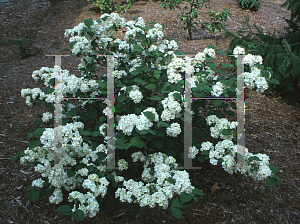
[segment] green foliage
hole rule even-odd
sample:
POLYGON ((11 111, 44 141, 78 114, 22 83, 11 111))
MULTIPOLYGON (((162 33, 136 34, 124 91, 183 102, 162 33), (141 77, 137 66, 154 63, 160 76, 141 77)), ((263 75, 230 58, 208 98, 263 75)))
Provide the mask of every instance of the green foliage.
POLYGON ((114 3, 113 0, 86 0, 88 1, 92 1, 92 5, 99 6, 100 12, 101 14, 106 13, 118 12, 125 13, 123 12, 131 8, 131 4, 136 0, 127 0, 127 2, 128 4, 123 6, 119 6, 114 3))
MULTIPOLYGON (((196 22, 199 14, 198 10, 197 12, 196 10, 203 7, 203 5, 207 8, 206 2, 207 4, 208 2, 210 6, 210 0, 204 0, 200 1, 194 0, 186 0, 190 5, 190 10, 186 13, 185 14, 179 6, 179 4, 183 3, 183 1, 179 0, 175 1, 161 1, 160 7, 164 7, 164 9, 167 9, 168 8, 172 10, 176 7, 176 8, 180 9, 182 15, 178 14, 177 15, 178 18, 180 16, 181 21, 182 21, 187 25, 184 27, 183 28, 188 30, 189 38, 189 40, 192 40, 192 30, 194 31, 198 31, 197 30, 195 25, 199 25, 201 23, 196 22)), ((187 6, 186 6, 182 9, 185 10, 187 9, 187 6)))
MULTIPOLYGON (((288 0, 282 5, 280 6, 285 7, 288 5, 288 10, 292 11, 291 12, 291 18, 289 19, 285 19, 288 24, 288 27, 284 27, 287 32, 284 36, 288 43, 293 44, 293 43, 297 43, 299 42, 300 32, 300 1, 296 0, 288 0)), ((298 53, 299 51, 299 46, 295 45, 297 46, 292 46, 292 51, 294 51, 297 49, 298 53)))
POLYGON ((291 42, 295 39, 287 39, 287 36, 275 37, 275 29, 273 34, 265 34, 262 28, 254 24, 256 31, 256 33, 249 24, 249 18, 245 15, 245 21, 240 22, 243 26, 237 29, 235 33, 224 27, 226 33, 225 37, 231 37, 232 39, 227 51, 231 52, 238 45, 244 47, 246 51, 250 52, 255 55, 262 55, 264 66, 273 70, 272 78, 278 80, 279 84, 271 81, 267 91, 275 91, 281 94, 282 100, 292 104, 300 103, 300 59, 299 61, 300 53, 300 43, 298 45, 299 35, 296 42, 291 42))
POLYGON ((261 0, 239 0, 238 4, 241 5, 242 8, 246 8, 251 10, 255 10, 256 11, 260 5, 261 4, 261 0))
POLYGON ((208 29, 211 35, 212 35, 218 32, 219 31, 221 31, 222 27, 225 26, 225 23, 221 23, 218 21, 226 21, 228 17, 228 15, 231 15, 230 11, 225 8, 224 7, 223 11, 216 13, 214 11, 210 10, 209 12, 210 20, 213 21, 210 25, 209 22, 202 22, 201 25, 201 29, 208 29))
POLYGON ((22 39, 18 40, 12 40, 13 45, 17 47, 19 50, 19 58, 27 57, 31 55, 28 51, 27 45, 29 40, 29 38, 26 34, 26 37, 22 39))

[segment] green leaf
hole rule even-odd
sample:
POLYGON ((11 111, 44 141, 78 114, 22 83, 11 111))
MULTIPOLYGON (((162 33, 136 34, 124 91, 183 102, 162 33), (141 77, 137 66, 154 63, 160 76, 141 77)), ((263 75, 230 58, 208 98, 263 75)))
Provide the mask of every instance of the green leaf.
POLYGON ((159 74, 163 72, 160 70, 156 70, 158 69, 154 70, 154 74, 159 74))
POLYGON ((17 154, 18 157, 20 157, 24 155, 24 151, 26 150, 22 149, 24 150, 20 150, 17 154))
POLYGON ((41 135, 42 137, 42 135, 45 130, 45 128, 39 128, 34 131, 34 135, 39 138, 41 135))
POLYGON ((220 74, 226 75, 226 71, 222 69, 219 69, 215 72, 218 73, 222 73, 220 74))
POLYGON ((69 48, 71 48, 79 41, 74 41, 70 43, 69 44, 69 48))
POLYGON ((156 135, 155 131, 154 131, 150 129, 148 130, 147 130, 150 134, 155 135, 156 135))
POLYGON ((195 195, 204 196, 205 194, 201 191, 199 189, 195 188, 194 190, 193 188, 192 194, 195 195))
POLYGON ((156 139, 151 143, 159 149, 163 148, 162 147, 162 144, 160 140, 156 139))
POLYGON ((160 78, 160 74, 156 74, 154 75, 156 79, 159 79, 160 78))
POLYGON ((219 54, 228 56, 228 54, 226 52, 222 51, 218 51, 215 53, 219 53, 219 54))
POLYGON ((208 68, 209 66, 214 72, 216 69, 216 63, 207 63, 208 68))
POLYGON ((58 207, 56 211, 56 212, 60 213, 64 215, 70 215, 71 214, 71 210, 70 206, 66 205, 61 205, 63 206, 58 207))
POLYGON ((155 120, 155 116, 152 112, 148 111, 146 111, 142 113, 151 121, 154 121, 155 120))
POLYGON ((225 68, 228 66, 224 63, 220 62, 220 65, 224 66, 222 67, 225 68))
POLYGON ((163 127, 169 127, 169 124, 165 122, 161 121, 160 120, 157 124, 158 128, 163 127))
POLYGON ((157 100, 161 101, 161 98, 158 96, 153 96, 149 98, 151 99, 149 100, 157 100))
POLYGON ((146 213, 146 206, 145 206, 139 209, 140 214, 141 212, 144 216, 146 213))
POLYGON ((167 143, 167 147, 169 148, 173 148, 175 145, 175 141, 173 140, 168 140, 167 143))
POLYGON ((17 160, 18 158, 18 156, 13 156, 9 157, 9 160, 17 160))
POLYGON ((274 174, 278 172, 279 170, 275 165, 271 164, 270 163, 269 167, 272 172, 273 174, 274 172, 274 174))
POLYGON ((142 148, 146 145, 145 144, 143 140, 140 136, 136 136, 132 138, 131 137, 130 143, 133 147, 142 148))
POLYGON ((28 140, 33 137, 33 134, 32 133, 28 133, 27 137, 27 141, 28 140))
POLYGON ((248 158, 248 163, 250 163, 255 160, 258 161, 262 161, 256 156, 252 156, 248 158))
POLYGON ((155 85, 152 83, 148 84, 144 87, 150 90, 154 90, 155 89, 155 85))
POLYGON ((276 184, 276 179, 272 177, 267 177, 267 181, 269 188, 274 187, 276 184))
POLYGON ((180 195, 180 199, 183 205, 185 202, 189 202, 193 197, 192 195, 185 193, 187 192, 182 192, 180 195))
POLYGON ((182 212, 177 208, 170 208, 170 210, 173 216, 177 218, 177 219, 181 219, 182 215, 182 212))
POLYGON ((93 131, 91 136, 95 137, 100 136, 100 132, 98 131, 93 131))
POLYGON ((37 200, 39 196, 39 191, 30 191, 27 196, 28 196, 29 201, 33 202, 37 200))
POLYGON ((141 83, 139 84, 144 84, 144 81, 143 80, 139 78, 136 78, 132 81, 134 82, 141 83))
POLYGON ((93 24, 93 20, 91 19, 86 19, 85 18, 84 23, 88 28, 92 26, 93 24))
POLYGON ((34 121, 34 123, 37 127, 41 125, 42 121, 41 119, 38 119, 34 121))
POLYGON ((30 185, 30 186, 27 187, 26 191, 30 191, 35 189, 35 187, 34 187, 30 185))
POLYGON ((42 142, 33 140, 31 141, 29 141, 28 145, 30 150, 31 149, 32 149, 38 146, 40 146, 38 145, 42 142))
POLYGON ((97 109, 93 107, 94 108, 91 108, 88 112, 88 118, 90 119, 94 119, 96 117, 97 113, 97 109))
POLYGON ((270 82, 278 85, 280 84, 278 80, 274 79, 273 79, 271 80, 270 81, 270 82))
POLYGON ((208 150, 204 150, 203 152, 202 150, 200 154, 203 155, 209 155, 209 151, 208 150))
POLYGON ((230 130, 224 129, 223 128, 222 133, 223 135, 227 135, 228 137, 228 135, 232 135, 232 132, 230 130))
POLYGON ((81 135, 90 136, 91 135, 91 131, 84 131, 83 129, 79 128, 78 129, 78 130, 81 135))
POLYGON ((212 100, 212 104, 217 107, 221 105, 223 101, 224 100, 212 100))
POLYGON ((72 116, 78 113, 78 110, 75 108, 73 108, 65 114, 68 116, 72 116))
POLYGON ((177 101, 181 101, 181 94, 180 93, 176 93, 176 92, 172 94, 177 101))
POLYGON ((53 92, 54 92, 54 88, 45 88, 44 91, 45 94, 49 94, 53 92))
MULTIPOLYGON (((168 156, 173 156, 175 159, 176 155, 176 152, 173 150, 167 150, 166 153, 168 156)), ((170 142, 171 142, 171 141, 170 140, 170 142)))
POLYGON ((67 170, 68 177, 74 177, 76 173, 77 172, 70 169, 67 170))
POLYGON ((179 198, 174 198, 172 201, 172 207, 185 207, 185 204, 184 206, 179 198))
POLYGON ((206 48, 211 48, 215 50, 216 52, 217 48, 214 46, 209 46, 206 48))
POLYGON ((281 178, 277 177, 276 175, 272 175, 272 177, 276 179, 277 181, 281 182, 281 178))
MULTIPOLYGON (((69 51, 68 47, 65 47, 58 52, 59 53, 65 51, 69 51)), ((54 86, 53 84, 52 86, 54 86)))
POLYGON ((144 47, 148 45, 150 43, 146 40, 144 40, 141 42, 141 46, 144 47))
POLYGON ((39 100, 37 100, 37 106, 40 107, 41 107, 41 101, 39 100))

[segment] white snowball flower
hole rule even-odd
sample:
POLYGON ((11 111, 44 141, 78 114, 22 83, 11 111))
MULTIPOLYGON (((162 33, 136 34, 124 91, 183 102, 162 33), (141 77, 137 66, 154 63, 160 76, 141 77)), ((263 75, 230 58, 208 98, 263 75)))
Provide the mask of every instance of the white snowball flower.
POLYGON ((177 123, 172 123, 170 127, 167 128, 166 132, 168 136, 177 137, 181 132, 180 124, 176 122, 177 123))
POLYGON ((45 181, 40 178, 38 178, 38 179, 33 181, 32 184, 32 186, 35 186, 41 188, 43 187, 45 181))

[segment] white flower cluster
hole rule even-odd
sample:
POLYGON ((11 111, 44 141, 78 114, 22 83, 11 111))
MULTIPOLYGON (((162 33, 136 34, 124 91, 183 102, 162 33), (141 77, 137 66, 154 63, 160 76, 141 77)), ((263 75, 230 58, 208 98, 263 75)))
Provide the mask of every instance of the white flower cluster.
POLYGON ((120 170, 125 170, 123 169, 127 170, 128 168, 128 161, 127 163, 124 159, 120 159, 118 162, 118 165, 120 170))
MULTIPOLYGON (((186 70, 186 66, 185 59, 175 57, 167 67, 168 68, 167 70, 168 78, 168 82, 173 83, 178 83, 182 78, 181 72, 185 72, 186 70)), ((194 70, 195 71, 193 66, 191 66, 191 74, 194 74, 194 70)))
POLYGON ((163 31, 162 33, 163 27, 163 26, 157 23, 154 26, 154 28, 148 30, 146 37, 149 38, 149 37, 155 39, 153 38, 158 38, 156 39, 161 40, 164 36, 163 31))
POLYGON ((226 85, 221 82, 218 82, 212 87, 213 91, 211 91, 211 95, 214 96, 219 97, 222 93, 223 95, 223 91, 225 87, 226 89, 226 85))
POLYGON ((56 188, 52 194, 49 198, 49 202, 53 204, 56 203, 54 204, 58 204, 62 202, 63 200, 63 194, 61 189, 60 188, 56 188))
POLYGON ((115 182, 120 182, 124 181, 124 177, 120 176, 117 176, 115 171, 111 173, 114 177, 115 182))
POLYGON ((136 25, 140 26, 144 28, 145 28, 145 24, 143 18, 141 17, 139 17, 137 21, 130 21, 126 23, 127 27, 127 31, 125 35, 124 40, 128 43, 129 43, 133 40, 135 40, 137 33, 145 34, 145 33, 141 28, 133 26, 136 25))
POLYGON ((212 48, 205 48, 203 52, 204 53, 209 57, 215 58, 215 50, 212 48))
POLYGON ((32 184, 32 186, 35 186, 41 188, 45 185, 44 184, 45 181, 40 178, 38 178, 38 179, 33 181, 32 184))
POLYGON ((89 71, 87 73, 86 68, 89 67, 93 67, 97 68, 98 66, 96 59, 92 57, 88 56, 84 57, 82 57, 81 62, 78 66, 78 69, 82 71, 81 72, 82 76, 88 75, 89 73, 91 74, 95 74, 95 72, 89 71))
POLYGON ((77 191, 74 191, 70 193, 68 198, 69 202, 78 202, 80 203, 78 207, 77 207, 75 203, 74 206, 72 210, 72 212, 74 212, 78 209, 83 211, 85 216, 89 216, 91 218, 95 216, 96 216, 97 212, 99 212, 99 205, 95 196, 95 195, 90 192, 87 192, 87 194, 83 194, 77 191))
POLYGON ((43 113, 42 121, 45 123, 49 122, 53 117, 53 114, 49 112, 44 112, 46 113, 43 113))
MULTIPOLYGON (((254 64, 262 64, 263 60, 261 56, 257 55, 247 54, 243 59, 243 64, 248 65, 249 65, 250 71, 251 72, 246 72, 244 73, 245 79, 245 83, 248 87, 252 89, 256 87, 258 87, 256 91, 262 93, 267 89, 268 89, 268 84, 265 77, 261 76, 261 69, 257 68, 254 64)), ((237 46, 234 50, 233 52, 236 58, 238 54, 245 54, 245 49, 237 46)), ((269 78, 271 78, 271 74, 269 71, 269 78)))
POLYGON ((237 45, 233 51, 234 57, 237 58, 239 54, 240 55, 245 55, 245 49, 241 47, 238 46, 237 45))
MULTIPOLYGON (((175 93, 179 93, 178 91, 174 91, 168 94, 168 98, 166 98, 160 102, 163 104, 164 109, 161 115, 162 122, 163 121, 169 121, 173 119, 178 118, 180 117, 180 113, 182 109, 180 103, 176 101, 173 95, 175 93)), ((181 95, 181 97, 182 102, 184 98, 181 95)))
MULTIPOLYGON (((244 175, 247 171, 251 177, 256 180, 261 180, 267 177, 272 175, 272 172, 268 165, 269 165, 269 157, 266 155, 258 153, 259 154, 254 155, 248 152, 248 149, 240 145, 235 145, 230 139, 224 138, 226 136, 222 136, 223 141, 219 141, 215 146, 209 141, 202 143, 200 151, 209 151, 210 164, 217 165, 219 159, 222 159, 222 166, 225 171, 231 174, 234 172, 240 171, 244 175), (243 159, 247 162, 250 157, 257 156, 261 161, 254 160, 250 163, 253 165, 257 165, 259 169, 254 172, 250 172, 251 166, 245 164, 241 167, 237 167, 235 159, 236 152, 244 151, 243 159)), ((208 125, 216 124, 215 129, 211 129, 211 136, 215 138, 215 137, 219 136, 223 129, 233 129, 237 126, 237 122, 230 122, 226 119, 220 119, 214 115, 210 115, 206 119, 208 125)), ((189 158, 194 158, 199 151, 195 146, 189 148, 189 158)))
POLYGON ((167 135, 173 137, 177 137, 181 132, 180 124, 176 122, 177 123, 172 123, 166 130, 167 135))
POLYGON ((100 194, 103 199, 107 192, 107 187, 109 184, 109 182, 105 177, 99 178, 98 175, 94 174, 90 174, 88 177, 88 179, 85 179, 82 184, 82 185, 85 189, 89 189, 95 196, 96 197, 100 194))
POLYGON ((190 158, 194 159, 196 155, 199 151, 199 149, 198 149, 194 146, 189 148, 188 158, 190 158))
MULTIPOLYGON (((69 76, 69 71, 65 70, 61 70, 62 74, 62 93, 64 97, 67 97, 67 93, 73 94, 73 97, 75 97, 77 91, 79 90, 84 93, 87 93, 89 97, 94 97, 100 94, 98 90, 99 86, 95 80, 88 80, 83 77, 79 78, 74 75, 69 76)), ((39 100, 44 100, 48 103, 55 103, 55 93, 46 94, 38 88, 32 89, 21 89, 21 96, 26 99, 26 104, 32 108, 32 100, 37 100, 39 96, 39 100)), ((49 80, 55 77, 55 70, 56 66, 53 68, 46 68, 44 67, 39 70, 34 71, 32 75, 33 79, 37 82, 39 78, 44 81, 44 85, 50 87, 49 80)))
POLYGON ((146 182, 150 182, 157 179, 157 183, 147 183, 145 186, 143 182, 137 182, 131 179, 122 183, 125 188, 120 188, 116 191, 115 196, 117 198, 119 197, 122 202, 130 202, 139 203, 141 207, 148 206, 154 208, 157 204, 165 209, 168 207, 169 201, 175 193, 179 194, 185 191, 187 194, 191 194, 194 188, 191 184, 189 178, 189 174, 185 171, 178 171, 173 169, 177 167, 176 160, 172 157, 159 152, 160 153, 151 154, 146 161, 145 158, 142 154, 142 152, 137 152, 132 154, 134 161, 140 160, 144 161, 144 170, 142 175, 142 179, 146 182), (151 175, 148 166, 154 163, 154 173, 151 175), (170 183, 168 180, 170 178, 174 180, 175 184, 170 183))
POLYGON ((222 130, 227 129, 234 129, 237 127, 238 123, 239 122, 230 122, 225 118, 219 118, 215 115, 211 115, 206 118, 206 120, 208 125, 216 124, 215 125, 215 126, 210 128, 211 134, 212 137, 215 138, 219 138, 219 137, 224 140, 226 139, 230 139, 230 141, 233 137, 233 135, 224 135, 222 134, 222 130))
POLYGON ((159 117, 155 109, 156 108, 150 107, 141 112, 141 115, 138 116, 134 114, 125 115, 120 117, 120 119, 116 128, 118 130, 122 130, 124 134, 129 135, 127 136, 131 135, 132 132, 135 126, 136 126, 137 129, 141 131, 143 130, 147 130, 152 127, 153 123, 142 113, 148 111, 153 113, 155 116, 155 120, 153 121, 157 122, 159 121, 159 117))

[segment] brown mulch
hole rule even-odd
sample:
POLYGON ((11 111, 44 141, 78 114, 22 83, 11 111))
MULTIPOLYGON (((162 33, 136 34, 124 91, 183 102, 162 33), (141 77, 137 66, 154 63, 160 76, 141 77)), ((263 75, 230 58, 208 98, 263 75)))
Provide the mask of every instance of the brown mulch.
MULTIPOLYGON (((270 189, 265 181, 257 182, 241 174, 229 175, 219 166, 215 166, 205 163, 201 170, 189 170, 192 185, 202 190, 206 195, 198 198, 198 203, 191 203, 182 210, 183 215, 180 221, 173 217, 170 211, 158 208, 148 209, 146 215, 140 214, 138 205, 129 208, 126 203, 120 203, 112 195, 103 200, 99 200, 100 212, 92 219, 87 218, 85 223, 300 223, 299 162, 300 145, 299 141, 300 109, 294 106, 278 102, 278 97, 275 92, 262 94, 251 90, 250 99, 246 100, 246 111, 245 122, 246 138, 249 143, 246 147, 253 153, 266 153, 270 158, 270 162, 279 168, 278 176, 283 180, 274 187, 270 189), (218 186, 219 188, 212 192, 212 186, 218 186)), ((39 0, 30 3, 26 2, 14 1, 10 4, 0 5, 0 31, 1 38, 0 71, 0 113, 1 119, 0 128, 0 174, 1 178, 0 189, 0 223, 17 223, 21 224, 30 223, 78 223, 54 211, 59 205, 52 205, 43 197, 32 203, 27 199, 26 189, 39 175, 33 167, 23 166, 17 161, 11 161, 7 159, 28 146, 27 133, 33 133, 34 129, 35 114, 50 111, 45 107, 40 107, 29 108, 20 94, 20 90, 26 87, 43 89, 43 86, 34 81, 31 76, 32 72, 43 67, 54 67, 54 57, 48 57, 44 54, 57 54, 59 50, 68 45, 68 39, 64 37, 64 32, 67 27, 73 27, 87 18, 97 19, 101 16, 94 11, 87 0, 59 1, 51 6, 49 1, 39 0), (24 38, 26 33, 30 36, 29 52, 35 55, 19 60, 17 49, 6 40, 24 38)), ((152 21, 169 26, 164 31, 165 37, 178 39, 179 51, 194 55, 209 45, 216 46, 218 50, 226 50, 230 42, 229 39, 203 39, 204 31, 195 32, 195 40, 187 41, 188 33, 180 27, 184 25, 176 16, 180 11, 165 10, 159 7, 158 3, 137 1, 128 12, 121 15, 128 21, 134 16, 143 17, 147 27, 152 21)), ((283 18, 290 18, 290 12, 269 1, 263 1, 260 9, 256 12, 240 9, 235 0, 211 0, 211 7, 200 11, 205 12, 209 10, 219 11, 226 7, 232 12, 230 19, 226 22, 229 29, 240 27, 238 22, 244 19, 242 12, 250 17, 250 24, 256 23, 267 31, 276 28, 278 35, 282 34, 286 25, 283 18)), ((73 57, 64 57, 62 61, 62 69, 69 69, 71 74, 80 75, 76 68, 81 59, 73 57)))

